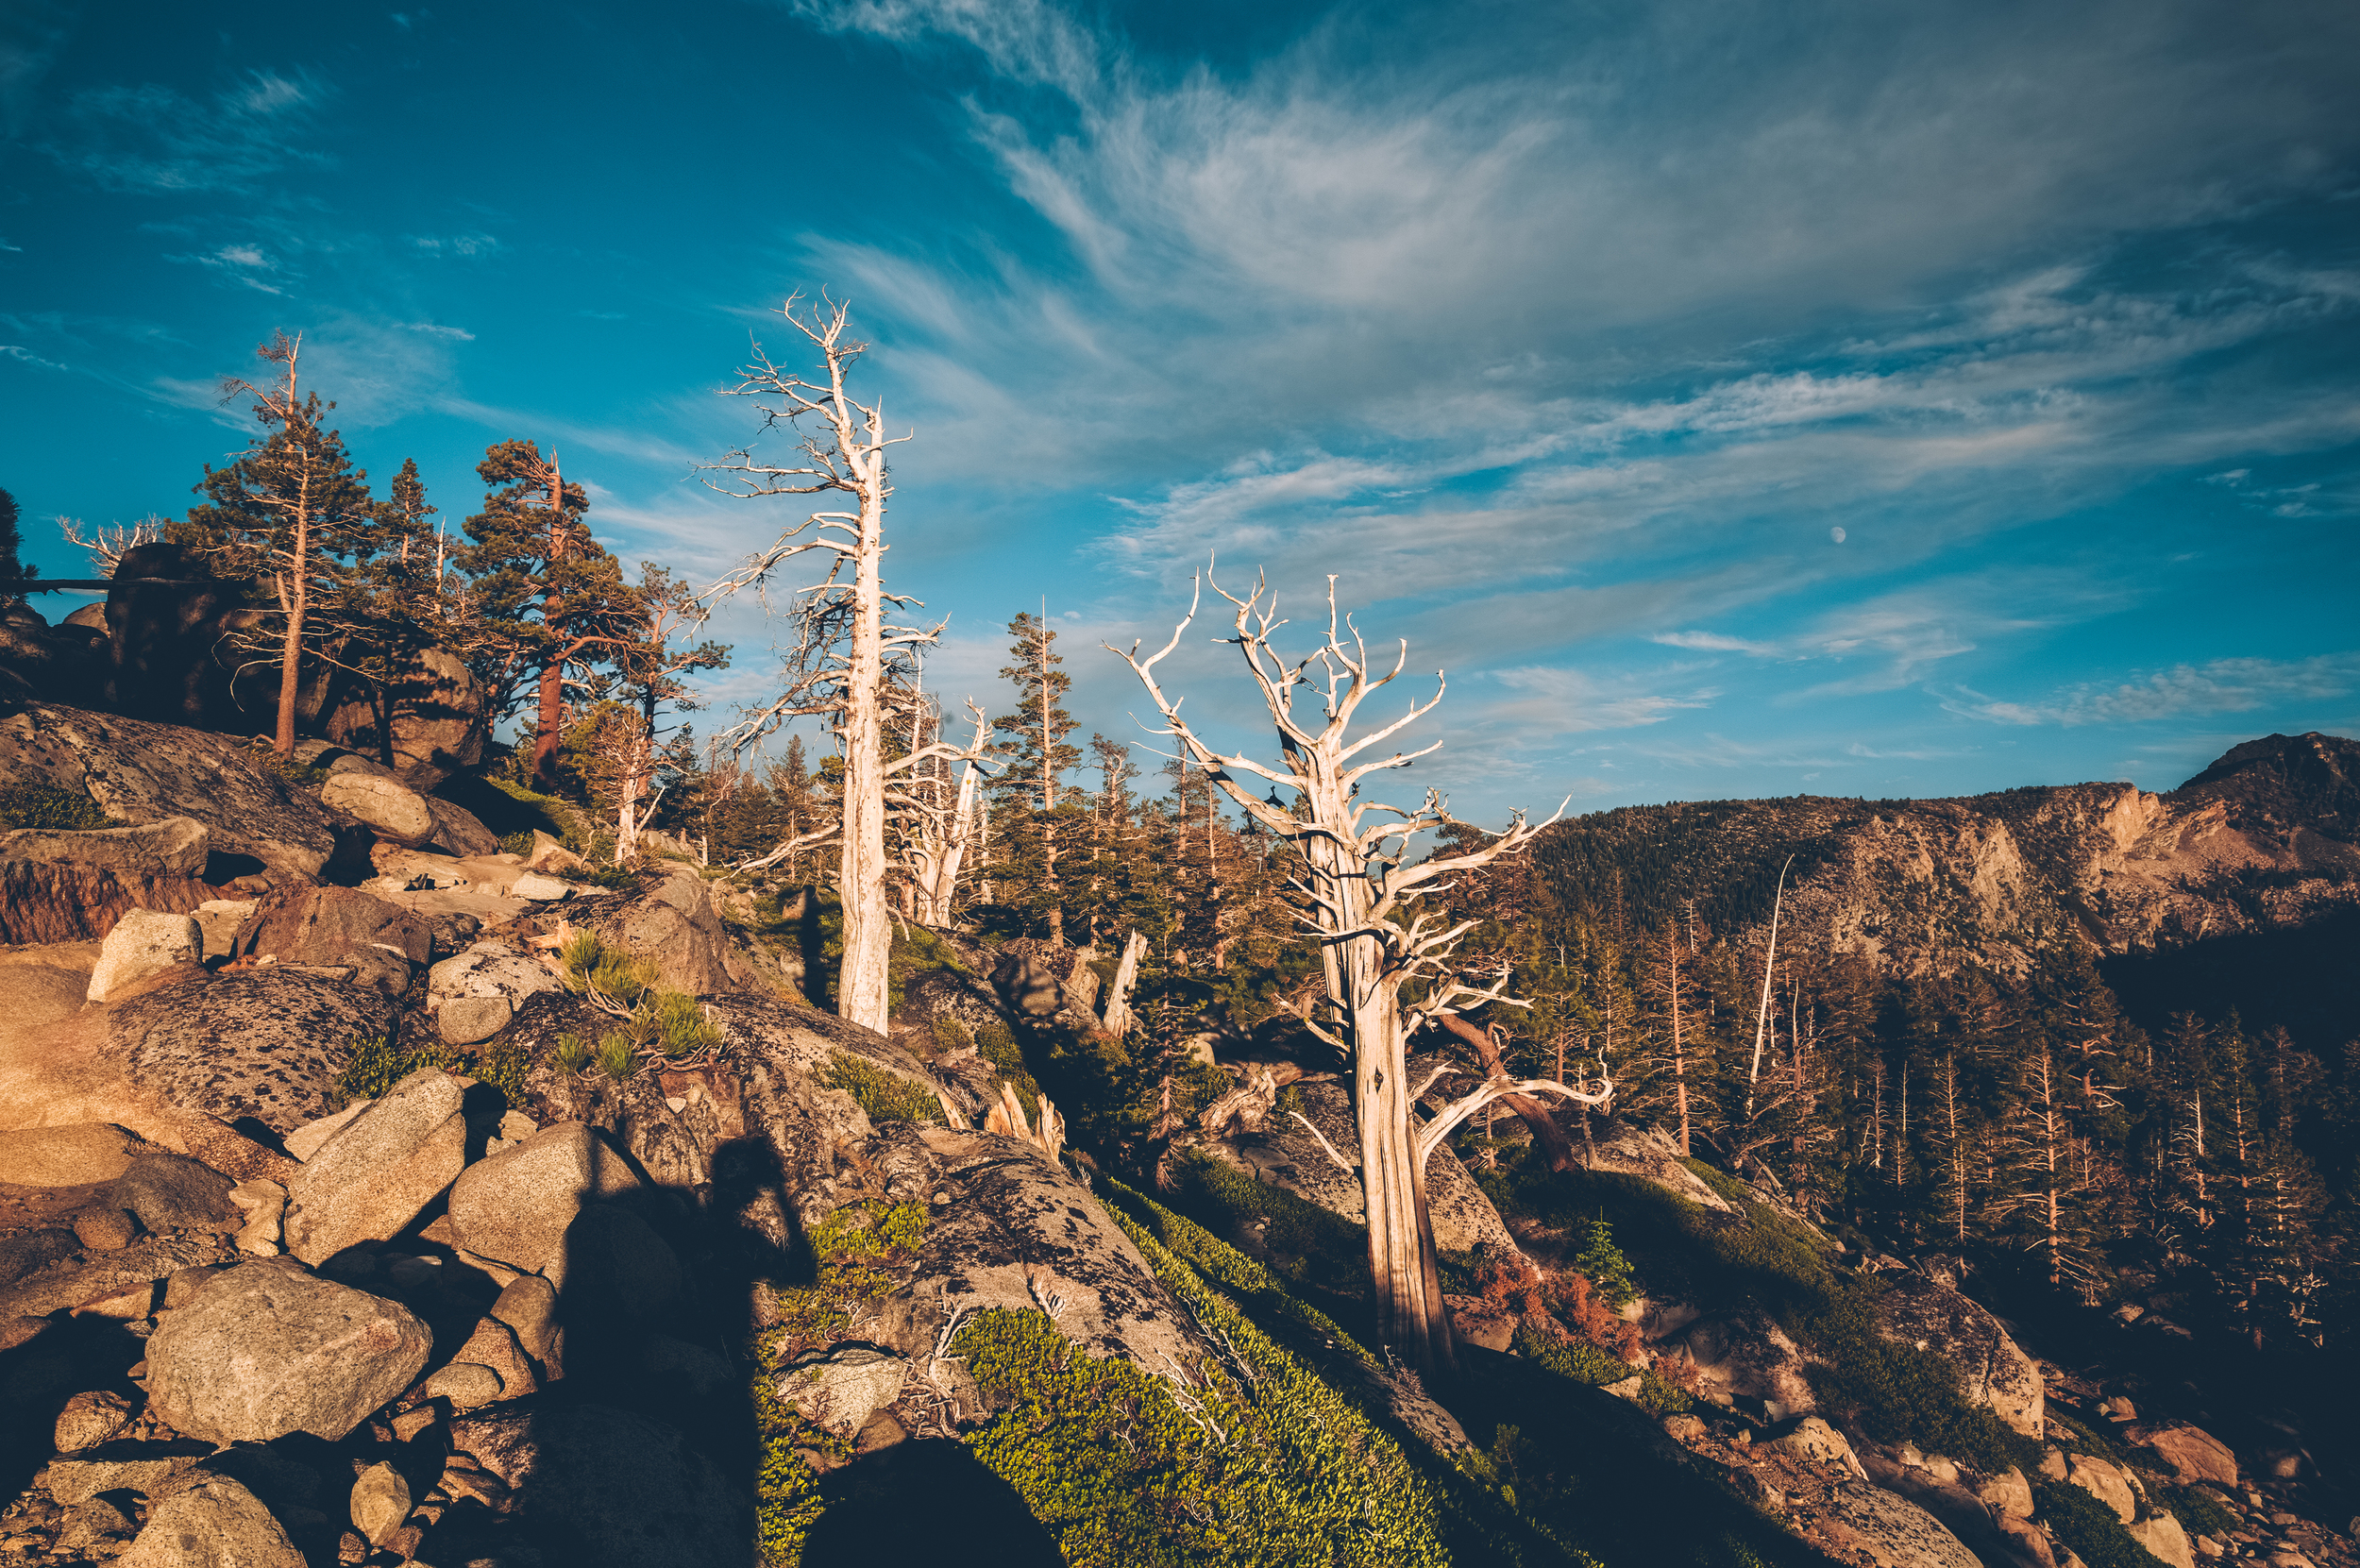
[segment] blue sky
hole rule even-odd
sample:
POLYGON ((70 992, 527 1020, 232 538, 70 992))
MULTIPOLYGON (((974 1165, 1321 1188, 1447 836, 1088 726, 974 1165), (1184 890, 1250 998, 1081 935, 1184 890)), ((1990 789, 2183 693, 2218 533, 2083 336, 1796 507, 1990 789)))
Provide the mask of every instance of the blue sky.
MULTIPOLYGON (((2360 466, 2360 14, 2347 5, 1060 7, 1030 0, 421 8, 10 6, 0 58, 0 467, 44 571, 84 571, 51 522, 172 514, 244 433, 211 388, 275 329, 296 329, 353 449, 379 483, 413 455, 447 519, 476 510, 482 447, 520 435, 558 447, 612 548, 710 580, 786 519, 711 495, 691 471, 753 433, 750 410, 716 394, 790 289, 846 294, 873 346, 866 384, 918 438, 901 451, 888 582, 952 618, 929 683, 1001 706, 1002 626, 1046 599, 1087 726, 1137 736, 1129 676, 1096 644, 1164 635, 1208 553, 1232 582, 1265 567, 1292 610, 1314 613, 1328 572, 1372 635, 1411 639, 1411 669, 1450 671, 1430 781, 1467 813, 1768 794, 1935 795, 2098 777, 2169 788, 2235 741, 2272 731, 2360 733, 2355 466, 2360 466)), ((1230 651, 1192 640, 1169 684, 1240 739, 1253 719, 1230 651)), ((760 694, 769 634, 751 607, 729 607, 721 706, 760 694)))

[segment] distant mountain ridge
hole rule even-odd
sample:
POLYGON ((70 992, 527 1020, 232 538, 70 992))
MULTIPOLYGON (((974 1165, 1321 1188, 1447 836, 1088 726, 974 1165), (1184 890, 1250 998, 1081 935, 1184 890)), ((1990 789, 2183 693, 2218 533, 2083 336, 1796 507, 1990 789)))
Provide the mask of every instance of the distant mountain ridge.
POLYGON ((2023 976, 2075 933, 2109 955, 2169 950, 2217 937, 2284 931, 2360 908, 2360 741, 2313 733, 2241 743, 2179 788, 2159 796, 2118 782, 2033 786, 1960 799, 1867 801, 1817 797, 1629 807, 1584 817, 1551 831, 1535 850, 1539 888, 1563 914, 1635 931, 1685 920, 1735 939, 1768 920, 1780 868, 1792 854, 1782 937, 1861 957, 1894 974, 1949 973, 1964 966, 2023 976))

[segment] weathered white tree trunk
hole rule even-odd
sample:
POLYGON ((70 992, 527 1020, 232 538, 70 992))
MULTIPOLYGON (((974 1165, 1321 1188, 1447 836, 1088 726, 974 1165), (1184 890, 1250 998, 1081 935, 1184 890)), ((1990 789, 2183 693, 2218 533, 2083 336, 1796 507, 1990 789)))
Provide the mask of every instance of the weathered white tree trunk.
POLYGON ((1412 836, 1453 820, 1435 791, 1413 812, 1358 798, 1360 781, 1376 771, 1403 767, 1436 749, 1354 761, 1440 704, 1441 691, 1400 718, 1357 738, 1348 733, 1354 712, 1366 697, 1399 675, 1407 660, 1406 643, 1390 673, 1376 673, 1358 632, 1345 645, 1330 578, 1327 637, 1307 660, 1283 658, 1269 644, 1277 617, 1261 582, 1244 599, 1222 593, 1237 609, 1235 637, 1280 735, 1281 767, 1215 751, 1193 733, 1152 674, 1194 619, 1195 605, 1162 650, 1144 659, 1121 649, 1182 747, 1246 814, 1300 851, 1304 873, 1294 882, 1303 922, 1321 941, 1327 1015, 1304 1021, 1350 1061, 1372 1283, 1383 1342, 1423 1373, 1453 1374, 1458 1362, 1424 1187, 1424 1162, 1468 1117, 1504 1096, 1552 1094, 1593 1105, 1610 1097, 1610 1084, 1577 1090, 1549 1080, 1515 1081, 1494 1066, 1483 1070, 1479 1086, 1422 1123, 1416 1102, 1451 1066, 1418 1087, 1407 1083, 1408 1039, 1428 1020, 1489 1003, 1522 1004, 1501 995, 1505 972, 1489 988, 1464 984, 1449 957, 1473 920, 1445 924, 1416 906, 1431 884, 1476 869, 1525 846, 1541 829, 1520 818, 1483 849, 1405 864, 1412 836), (1298 808, 1290 812, 1246 788, 1232 770, 1297 790, 1298 808), (1298 722, 1295 712, 1298 687, 1306 689, 1321 717, 1298 722), (1402 987, 1414 979, 1426 984, 1424 1001, 1405 1005, 1402 987))
POLYGON ((1137 982, 1138 964, 1147 947, 1146 937, 1135 928, 1126 938, 1102 1015, 1102 1024, 1107 1033, 1119 1038, 1127 1035, 1135 1024, 1136 1017, 1130 1005, 1130 997, 1137 982))

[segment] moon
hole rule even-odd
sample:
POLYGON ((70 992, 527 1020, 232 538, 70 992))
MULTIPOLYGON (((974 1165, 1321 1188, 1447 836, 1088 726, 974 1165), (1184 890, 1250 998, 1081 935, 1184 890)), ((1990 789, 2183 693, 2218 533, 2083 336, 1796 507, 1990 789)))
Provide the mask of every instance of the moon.
POLYGON ((1832 542, 1840 545, 1846 540, 1846 531, 1840 526, 1829 529, 1829 536, 1832 542))

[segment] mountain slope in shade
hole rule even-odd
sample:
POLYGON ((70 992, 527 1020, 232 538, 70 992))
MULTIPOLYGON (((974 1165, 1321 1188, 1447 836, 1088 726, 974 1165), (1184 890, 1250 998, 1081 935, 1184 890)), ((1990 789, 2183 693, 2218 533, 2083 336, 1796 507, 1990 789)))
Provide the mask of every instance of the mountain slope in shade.
POLYGON ((1541 885, 1564 913, 1637 929, 1691 919, 1726 936, 1766 923, 1780 868, 1792 854, 1784 925, 1792 939, 1863 957, 1895 974, 1947 973, 1966 966, 2022 975, 2071 934, 2114 955, 2170 949, 2218 936, 2288 930, 2360 903, 2360 744, 2341 736, 2271 736, 2241 745, 2177 790, 2157 796, 2119 783, 2038 786, 1952 800, 1862 801, 1814 797, 1626 808, 1583 818, 1549 833, 1535 852, 1541 885))

